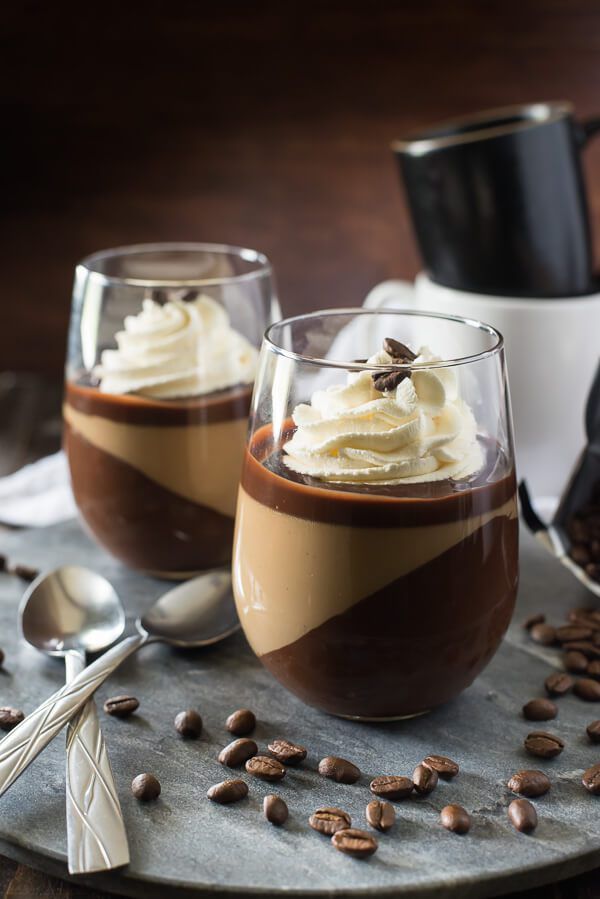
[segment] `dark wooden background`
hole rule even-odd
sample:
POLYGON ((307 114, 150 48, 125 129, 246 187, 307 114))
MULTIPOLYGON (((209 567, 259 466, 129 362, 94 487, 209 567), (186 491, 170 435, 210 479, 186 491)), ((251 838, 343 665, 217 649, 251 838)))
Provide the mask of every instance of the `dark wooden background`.
MULTIPOLYGON (((213 2, 162 0, 75 3, 21 1, 2 4, 0 11, 0 182, 0 369, 33 370, 60 378, 74 262, 95 249, 131 242, 181 239, 239 243, 267 251, 275 266, 284 312, 359 303, 372 285, 385 277, 414 275, 419 265, 389 146, 391 139, 436 119, 496 105, 548 99, 573 99, 581 116, 600 114, 600 0, 425 0, 353 2, 213 2)), ((0 859, 0 894, 13 899, 93 897, 90 891, 71 887, 0 859)), ((600 896, 600 875, 593 874, 527 894, 528 899, 589 899, 600 896)), ((600 240, 600 140, 585 153, 597 248, 600 240)))

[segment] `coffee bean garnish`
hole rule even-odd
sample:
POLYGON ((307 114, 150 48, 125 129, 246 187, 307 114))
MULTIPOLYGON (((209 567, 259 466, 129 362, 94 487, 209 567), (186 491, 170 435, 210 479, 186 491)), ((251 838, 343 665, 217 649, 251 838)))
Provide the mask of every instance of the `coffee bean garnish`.
POLYGON ((319 761, 318 770, 321 775, 339 783, 352 784, 356 782, 360 777, 360 771, 358 767, 346 759, 334 756, 328 756, 319 761))
POLYGON ((534 830, 538 822, 537 813, 534 806, 526 799, 515 799, 509 804, 507 812, 510 821, 518 832, 528 833, 534 830))
POLYGON ((579 651, 575 651, 571 650, 564 655, 564 665, 566 670, 572 673, 584 673, 587 669, 588 663, 588 659, 586 655, 579 651))
POLYGON ((325 807, 316 810, 309 818, 309 825, 315 830, 324 835, 331 836, 339 830, 347 829, 351 827, 351 818, 349 814, 343 810, 336 807, 325 807))
POLYGON ((546 759, 550 759, 555 757, 563 751, 565 745, 563 740, 557 736, 543 731, 534 731, 527 735, 524 742, 524 746, 527 752, 534 756, 546 759))
POLYGON ((564 672, 554 672, 547 677, 544 682, 546 690, 550 696, 562 696, 569 692, 572 688, 574 683, 574 679, 564 672))
POLYGON ((375 795, 390 800, 397 800, 406 798, 413 792, 414 784, 410 778, 404 776, 394 775, 382 775, 373 779, 370 784, 370 789, 375 795))
POLYGON ((256 755, 246 761, 245 770, 251 775, 263 780, 271 782, 280 780, 284 778, 286 774, 286 769, 278 760, 270 757, 260 755, 256 755))
POLYGON ((537 770, 523 770, 514 774, 507 783, 508 789, 523 796, 532 798, 544 795, 550 790, 551 782, 545 773, 537 770))
MULTIPOLYGON (((385 370, 372 373, 373 384, 376 389, 383 392, 395 390, 401 382, 410 376, 410 371, 393 371, 385 370)), ((407 364, 415 360, 417 357, 411 350, 402 343, 391 338, 385 338, 383 342, 383 350, 390 355, 392 364, 407 364)))
POLYGON ((252 732, 256 726, 256 718, 253 712, 248 709, 239 709, 231 714, 226 721, 226 728, 232 733, 237 736, 244 736, 252 732))
POLYGON ((451 804, 444 807, 440 813, 440 819, 442 824, 446 829, 458 834, 465 834, 470 830, 471 820, 469 814, 462 806, 455 804, 451 804))
POLYGON ((588 702, 596 702, 600 701, 600 683, 597 681, 590 678, 583 678, 576 681, 572 691, 580 698, 588 702))
POLYGON ((248 786, 242 779, 230 779, 211 786, 207 792, 208 799, 219 804, 227 804, 239 801, 248 795, 248 786))
POLYGON ((594 795, 600 795, 600 764, 595 764, 585 771, 582 777, 582 783, 586 790, 594 795))
POLYGON ((535 624, 530 630, 529 634, 532 640, 537 643, 542 645, 549 646, 555 643, 556 637, 555 628, 545 623, 535 624))
POLYGON ((589 677, 595 680, 600 680, 600 660, 591 660, 587 666, 586 672, 589 677))
POLYGON ((268 744, 268 750, 277 760, 284 764, 291 765, 297 765, 307 757, 307 749, 284 739, 277 739, 268 744))
POLYGON ((459 765, 453 760, 447 757, 440 755, 429 755, 423 760, 422 764, 434 770, 444 779, 450 779, 456 776, 459 772, 459 765))
POLYGON ((233 741, 221 750, 218 756, 218 762, 229 767, 237 767, 243 764, 258 753, 258 747, 255 741, 247 738, 240 738, 233 741))
POLYGON ((558 708, 551 700, 543 698, 537 698, 529 701, 523 706, 522 711, 524 718, 531 721, 544 721, 554 719, 558 713, 558 708))
POLYGON ((274 794, 268 794, 263 801, 263 810, 265 818, 272 824, 276 826, 282 826, 286 821, 289 815, 288 806, 282 798, 274 794))
POLYGON ((575 625, 565 625, 555 629, 555 639, 561 644, 576 641, 586 641, 592 638, 593 633, 592 629, 575 625))
POLYGON ((596 720, 587 725, 586 732, 591 742, 596 743, 600 743, 600 720, 596 720))
POLYGON ((411 362, 417 358, 416 354, 407 346, 403 343, 393 338, 385 338, 383 341, 383 349, 391 356, 394 361, 411 362))
POLYGON ((131 789, 134 796, 141 801, 152 801, 158 798, 161 792, 161 785, 157 778, 152 773, 142 773, 134 778, 131 785, 131 789))
POLYGON ((530 630, 534 626, 538 624, 543 624, 546 620, 545 615, 541 613, 532 614, 523 621, 523 628, 526 630, 530 630))
POLYGON ((21 710, 11 707, 0 707, 0 730, 9 731, 11 730, 24 720, 25 715, 21 710))
POLYGON ((396 817, 395 810, 391 803, 385 800, 375 799, 368 803, 365 814, 367 822, 370 826, 379 831, 386 832, 390 830, 394 823, 396 817))
POLYGON ((372 835, 365 831, 357 829, 350 828, 338 831, 330 838, 332 843, 336 849, 343 853, 353 857, 362 859, 370 856, 375 853, 378 847, 378 843, 372 835))
POLYGON ((189 738, 196 738, 201 735, 203 724, 202 719, 199 713, 193 709, 189 709, 178 713, 175 719, 175 727, 178 733, 184 737, 189 738))
POLYGON ((125 695, 120 695, 106 700, 103 707, 105 712, 110 715, 115 717, 124 718, 129 716, 135 712, 139 706, 139 702, 136 697, 125 695))
POLYGON ((420 764, 414 769, 412 780, 413 780, 415 792, 420 795, 428 795, 434 790, 438 783, 439 777, 438 772, 424 764, 420 764))

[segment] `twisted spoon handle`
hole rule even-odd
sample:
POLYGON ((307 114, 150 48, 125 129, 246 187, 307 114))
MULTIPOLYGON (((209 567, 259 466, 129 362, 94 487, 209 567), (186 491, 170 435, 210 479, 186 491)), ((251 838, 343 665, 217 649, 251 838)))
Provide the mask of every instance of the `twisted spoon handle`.
MULTIPOLYGON (((68 866, 70 874, 80 874, 112 869, 129 863, 129 851, 123 818, 104 739, 102 735, 95 700, 90 698, 69 724, 67 730, 66 810, 68 843, 68 866)), ((79 651, 70 651, 65 656, 67 684, 85 669, 85 655, 79 651)))
POLYGON ((136 635, 126 639, 111 649, 89 666, 77 677, 54 694, 3 738, 0 742, 0 796, 4 793, 61 729, 70 720, 111 673, 127 658, 149 639, 147 635, 136 635))

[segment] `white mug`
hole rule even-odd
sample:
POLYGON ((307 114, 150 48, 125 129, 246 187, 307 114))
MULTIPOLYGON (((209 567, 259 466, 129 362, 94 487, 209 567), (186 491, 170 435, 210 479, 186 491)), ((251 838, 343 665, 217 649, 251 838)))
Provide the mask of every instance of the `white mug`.
POLYGON ((585 442, 584 421, 585 402, 600 358, 600 294, 565 299, 534 299, 482 295, 440 286, 421 272, 413 283, 396 280, 385 281, 372 289, 364 302, 367 308, 392 307, 446 313, 483 321, 498 329, 504 335, 512 400, 518 471, 519 478, 525 478, 534 496, 543 502, 560 496, 585 442))

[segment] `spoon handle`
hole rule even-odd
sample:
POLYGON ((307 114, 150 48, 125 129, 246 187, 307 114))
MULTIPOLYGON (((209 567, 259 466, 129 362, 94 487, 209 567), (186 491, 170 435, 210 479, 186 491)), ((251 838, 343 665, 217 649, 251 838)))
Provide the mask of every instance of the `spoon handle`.
POLYGON ((116 668, 149 639, 148 635, 135 635, 124 640, 109 650, 87 668, 71 682, 67 684, 54 694, 12 730, 0 742, 0 796, 6 791, 45 747, 77 712, 116 668))
MULTIPOLYGON (((127 838, 123 818, 104 739, 101 731, 95 700, 91 698, 69 723, 67 730, 66 809, 68 844, 68 868, 70 874, 80 874, 112 869, 128 864, 130 859, 127 838)), ((67 684, 85 669, 85 657, 83 652, 72 650, 65 655, 67 684)))

